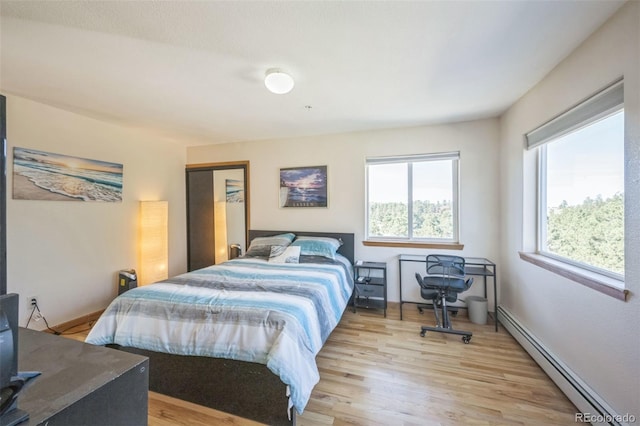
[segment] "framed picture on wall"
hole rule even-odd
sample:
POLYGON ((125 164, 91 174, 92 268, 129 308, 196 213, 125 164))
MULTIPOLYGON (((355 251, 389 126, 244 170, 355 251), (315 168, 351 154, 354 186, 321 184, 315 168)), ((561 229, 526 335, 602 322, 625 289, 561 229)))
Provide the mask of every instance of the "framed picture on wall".
POLYGON ((122 202, 123 175, 123 164, 114 163, 24 148, 14 147, 13 170, 13 198, 24 200, 82 201, 122 202))
POLYGON ((311 207, 327 207, 328 193, 327 188, 327 166, 311 166, 307 167, 302 167, 280 168, 280 187, 279 204, 281 208, 298 207, 306 208, 311 207))

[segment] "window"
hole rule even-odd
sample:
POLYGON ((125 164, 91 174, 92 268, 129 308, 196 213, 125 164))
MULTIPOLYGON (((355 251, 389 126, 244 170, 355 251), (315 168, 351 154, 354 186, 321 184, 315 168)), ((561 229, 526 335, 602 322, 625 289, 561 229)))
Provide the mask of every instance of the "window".
POLYGON ((616 279, 623 288, 624 272, 624 119, 623 86, 620 82, 595 95, 562 115, 527 135, 528 148, 539 150, 538 206, 538 254, 616 279))
POLYGON ((367 225, 366 236, 368 240, 431 242, 458 242, 458 163, 459 153, 449 153, 396 157, 372 158, 366 160, 367 186, 367 225))

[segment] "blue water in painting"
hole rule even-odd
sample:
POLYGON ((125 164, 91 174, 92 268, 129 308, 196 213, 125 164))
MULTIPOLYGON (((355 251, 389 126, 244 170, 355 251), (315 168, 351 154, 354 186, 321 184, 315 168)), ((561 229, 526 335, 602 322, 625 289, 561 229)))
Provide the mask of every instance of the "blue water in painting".
POLYGON ((240 203, 244 202, 244 193, 243 189, 230 189, 230 187, 227 187, 226 200, 227 202, 232 203, 240 203))
POLYGON ((41 152, 15 149, 14 154, 14 173, 27 178, 38 187, 47 191, 86 201, 122 201, 122 167, 115 167, 113 172, 104 170, 114 164, 95 162, 97 168, 75 167, 50 161, 42 161, 41 158, 36 159, 29 154, 41 152), (108 165, 105 167, 100 165, 108 165))
POLYGON ((326 206, 327 201, 326 188, 289 188, 286 206, 326 206))
POLYGON ((319 166, 317 167, 308 167, 281 169, 280 172, 281 189, 280 193, 281 205, 285 207, 327 207, 327 177, 326 166, 319 166), (287 199, 284 203, 281 200, 287 199))

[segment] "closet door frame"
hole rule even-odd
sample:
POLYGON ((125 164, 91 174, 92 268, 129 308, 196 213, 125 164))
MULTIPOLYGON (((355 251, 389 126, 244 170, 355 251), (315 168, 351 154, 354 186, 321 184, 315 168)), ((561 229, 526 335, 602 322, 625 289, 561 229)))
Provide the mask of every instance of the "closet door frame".
MULTIPOLYGON (((196 254, 191 252, 193 250, 191 242, 192 231, 197 232, 198 230, 193 228, 195 225, 191 223, 190 175, 191 172, 211 172, 211 181, 213 184, 213 175, 214 171, 221 170, 242 169, 244 176, 244 189, 245 193, 244 202, 245 227, 244 232, 245 241, 244 242, 245 250, 248 246, 248 238, 250 226, 250 184, 249 161, 233 161, 230 162, 187 164, 185 171, 187 221, 187 263, 189 271, 196 269, 201 265, 195 266, 191 264, 196 254)), ((211 204, 211 216, 213 219, 213 204, 211 204)), ((212 236, 215 242, 215 230, 212 236)))

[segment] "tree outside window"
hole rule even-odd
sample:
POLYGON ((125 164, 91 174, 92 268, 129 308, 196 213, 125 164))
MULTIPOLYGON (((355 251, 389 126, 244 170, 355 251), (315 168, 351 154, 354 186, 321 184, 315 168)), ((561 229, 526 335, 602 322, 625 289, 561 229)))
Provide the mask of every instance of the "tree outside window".
POLYGON ((458 200, 458 153, 445 153, 398 157, 373 158, 367 160, 367 239, 376 239, 410 241, 458 241, 458 216, 457 212, 458 200))

